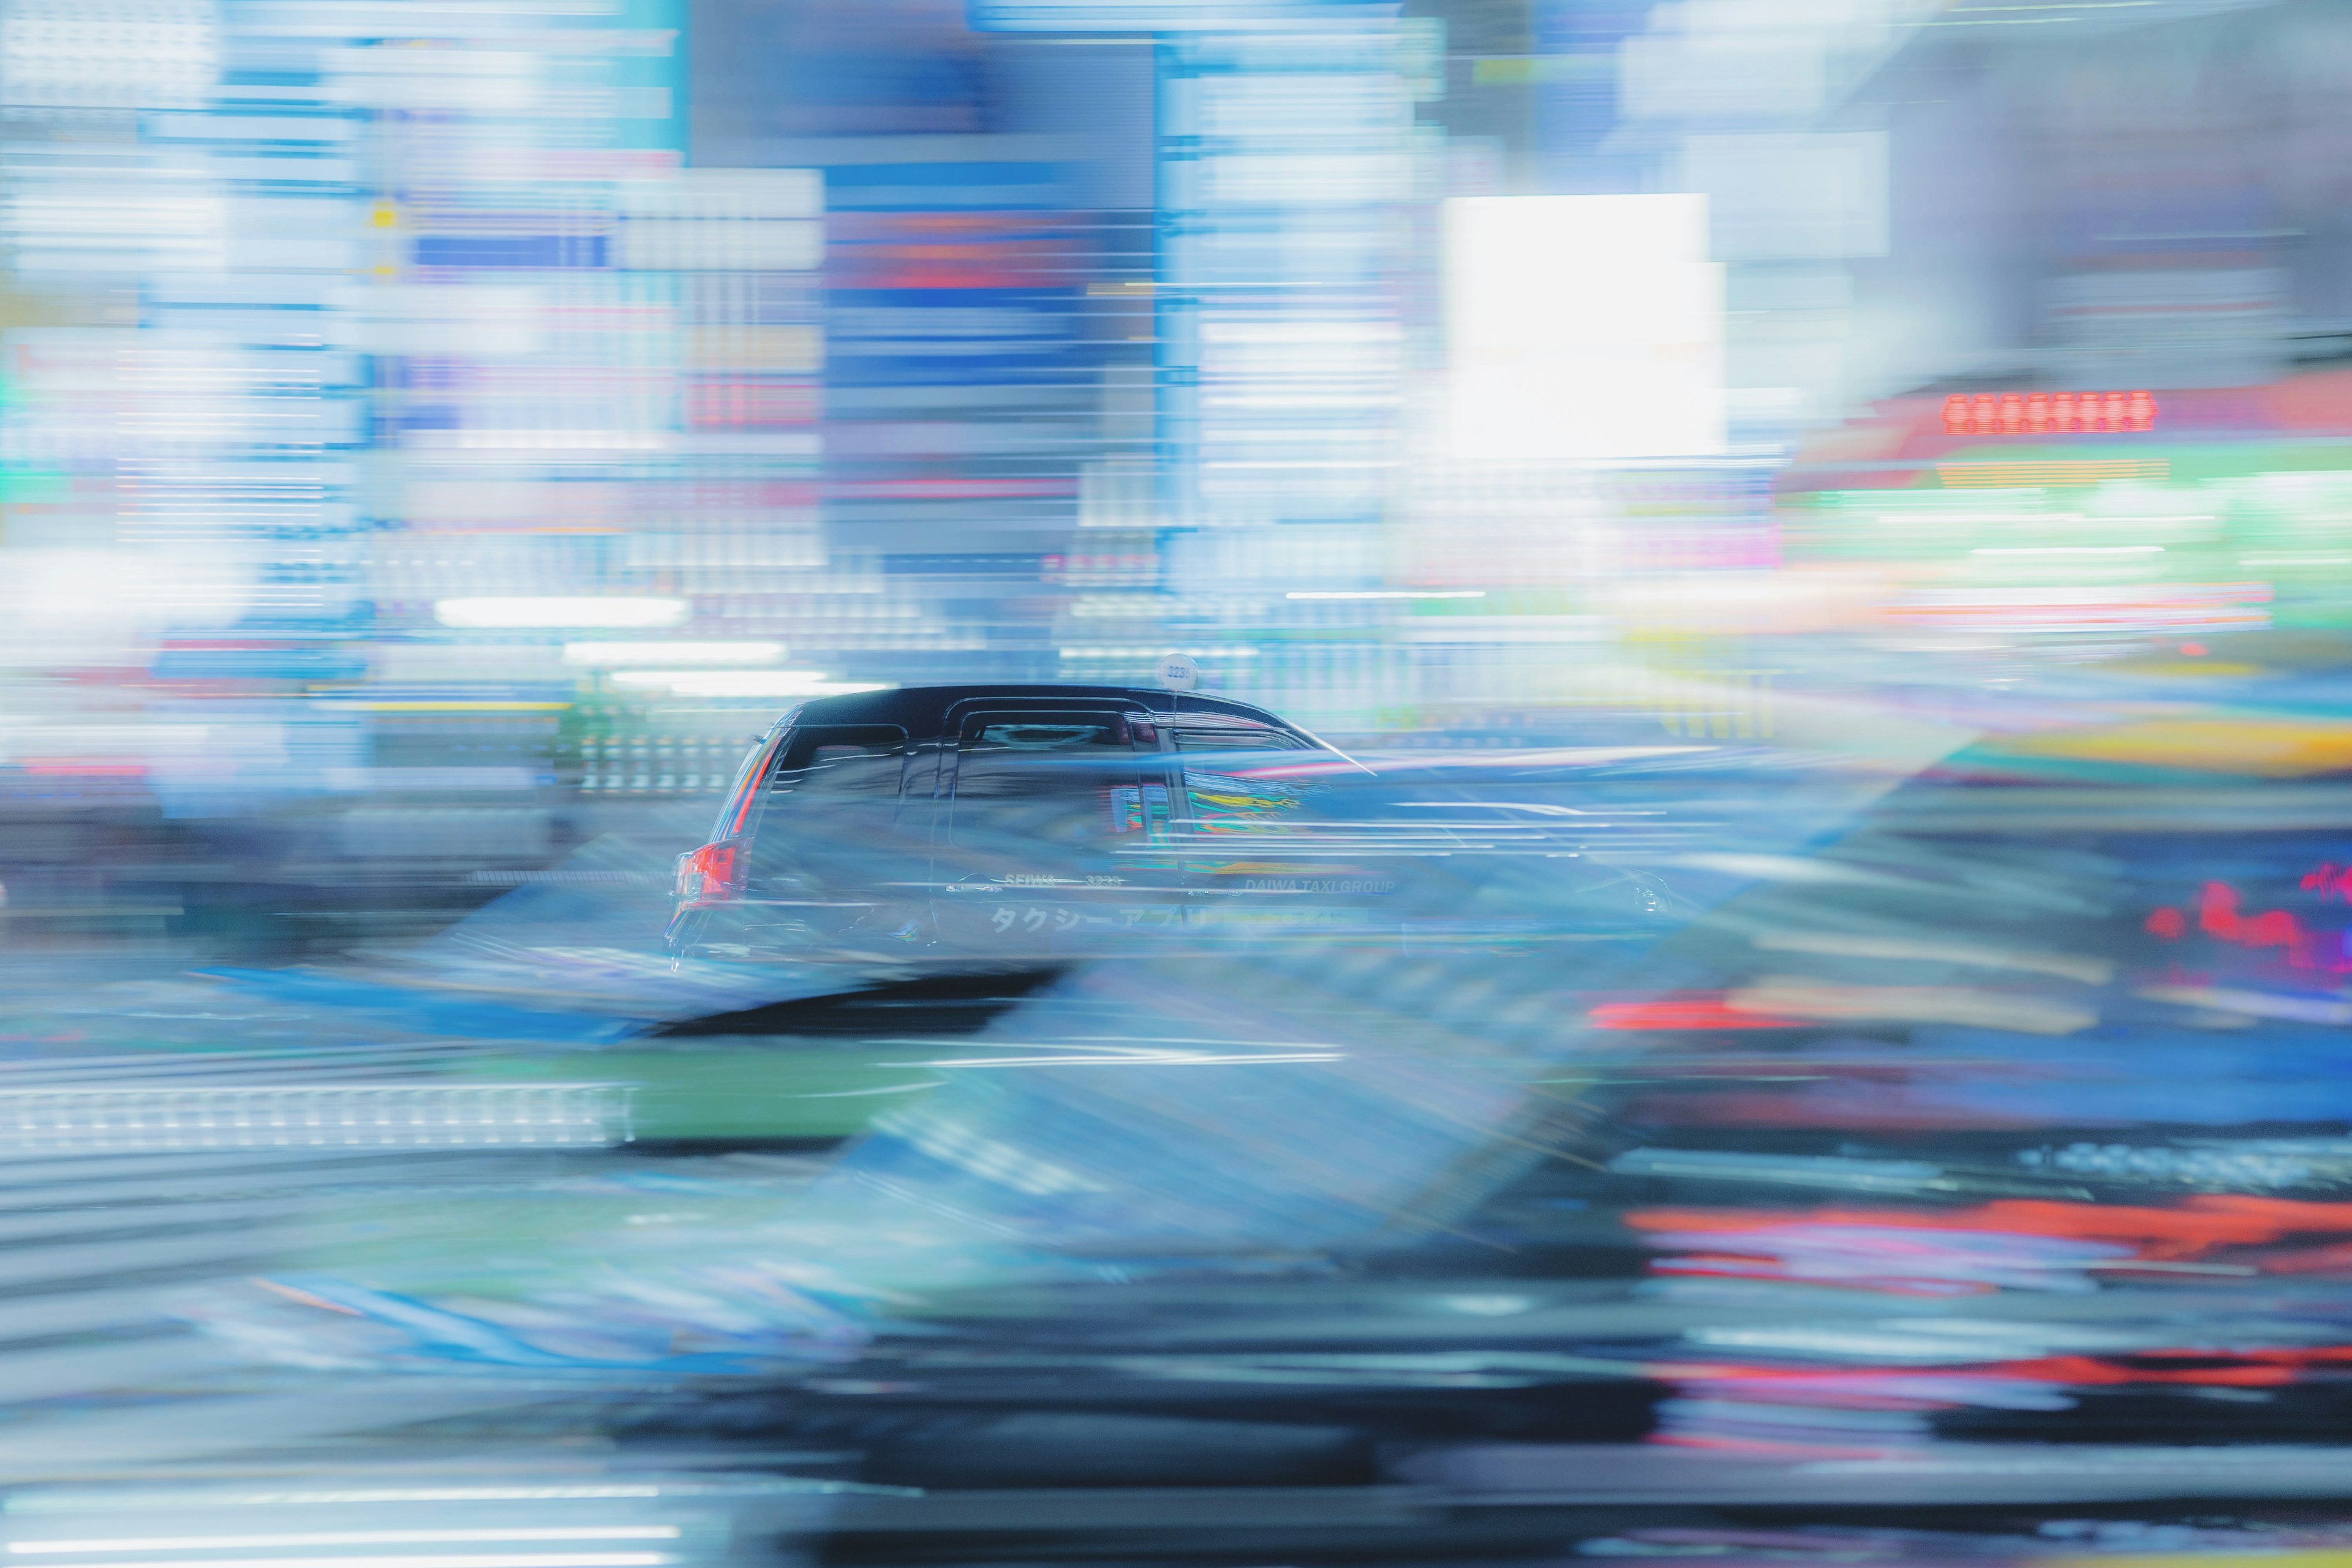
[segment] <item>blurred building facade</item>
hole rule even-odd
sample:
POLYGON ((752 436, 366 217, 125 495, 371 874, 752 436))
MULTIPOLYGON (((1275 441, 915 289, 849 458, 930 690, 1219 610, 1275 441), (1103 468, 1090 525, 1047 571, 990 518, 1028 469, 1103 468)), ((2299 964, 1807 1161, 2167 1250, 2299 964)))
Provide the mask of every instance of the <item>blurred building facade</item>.
POLYGON ((2106 631, 2329 622, 2352 573, 2338 483, 2352 416, 2328 368, 2352 341, 2352 240, 2337 202, 2352 34, 2321 5, 1937 5, 1909 0, 1417 0, 1402 6, 1341 0, 613 0, 604 7, 15 0, 0 15, 0 237, 7 247, 0 502, 0 795, 45 826, 12 848, 65 897, 76 855, 54 823, 268 824, 254 863, 398 866, 409 882, 513 876, 656 805, 716 792, 750 736, 799 693, 942 679, 1143 680, 1163 652, 1192 654, 1208 683, 1344 736, 1530 732, 1599 704, 1721 739, 1767 735, 1778 634, 1900 635, 1935 610, 1938 625, 2106 631), (2058 395, 2148 398, 2149 422, 2049 419, 2058 395), (2045 537, 2126 554, 2025 572, 2006 554, 2045 537))

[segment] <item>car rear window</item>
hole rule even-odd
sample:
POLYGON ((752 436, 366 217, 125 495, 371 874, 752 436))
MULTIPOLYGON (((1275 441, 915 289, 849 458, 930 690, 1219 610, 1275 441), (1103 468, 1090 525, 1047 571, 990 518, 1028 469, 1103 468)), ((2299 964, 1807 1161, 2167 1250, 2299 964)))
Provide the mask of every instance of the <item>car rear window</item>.
POLYGON ((769 784, 770 795, 817 796, 895 799, 900 792, 908 744, 905 731, 892 726, 812 726, 792 734, 769 784))

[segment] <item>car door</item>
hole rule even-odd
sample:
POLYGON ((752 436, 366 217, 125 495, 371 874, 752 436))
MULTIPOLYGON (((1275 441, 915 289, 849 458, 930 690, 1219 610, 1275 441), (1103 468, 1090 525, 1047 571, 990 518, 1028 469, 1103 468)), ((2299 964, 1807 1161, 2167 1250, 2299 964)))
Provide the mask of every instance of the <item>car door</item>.
POLYGON ((906 731, 894 725, 799 726, 786 735, 756 799, 743 898, 747 919, 761 928, 761 945, 831 947, 912 938, 926 923, 929 858, 928 800, 910 813, 903 786, 909 751, 906 731))
POLYGON ((1185 879, 1169 846, 1173 804, 1155 717, 1115 707, 1059 703, 972 702, 951 712, 940 786, 947 802, 938 910, 941 940, 990 952, 1060 953, 1100 951, 1134 936, 1181 928, 1185 879))

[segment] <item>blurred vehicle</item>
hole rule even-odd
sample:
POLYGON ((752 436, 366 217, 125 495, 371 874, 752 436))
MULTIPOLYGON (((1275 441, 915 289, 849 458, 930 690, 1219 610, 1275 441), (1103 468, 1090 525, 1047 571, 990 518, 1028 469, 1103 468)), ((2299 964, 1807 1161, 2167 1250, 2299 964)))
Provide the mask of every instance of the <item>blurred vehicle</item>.
POLYGON ((1593 847, 1593 837, 1621 831, 1607 817, 1556 805, 1563 790, 1591 802, 1608 784, 1538 766, 1472 781, 1412 762, 1385 769, 1353 759, 1268 711, 1232 700, 1125 687, 1003 685, 921 688, 813 700, 787 713, 747 760, 705 844, 678 859, 668 943, 674 954, 718 960, 1039 961, 1143 950, 1231 948, 1276 937, 1506 942, 1559 931, 1640 933, 1673 917, 1668 889, 1654 876, 1593 847))
POLYGON ((1331 771, 1362 771, 1310 734, 1255 706, 1214 698, 1123 687, 1005 685, 919 688, 813 700, 784 715, 746 762, 704 846, 678 858, 671 949, 725 958, 905 955, 910 951, 1018 955, 1095 952, 1131 936, 1262 925, 1361 921, 1365 900, 1396 889, 1396 874, 1330 858, 1328 837, 1302 809, 1331 771))

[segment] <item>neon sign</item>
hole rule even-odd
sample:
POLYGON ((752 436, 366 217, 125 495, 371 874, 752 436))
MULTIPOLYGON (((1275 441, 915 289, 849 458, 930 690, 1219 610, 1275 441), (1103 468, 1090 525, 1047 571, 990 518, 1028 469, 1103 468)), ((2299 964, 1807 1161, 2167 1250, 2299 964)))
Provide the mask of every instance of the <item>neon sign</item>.
POLYGON ((2106 433, 2152 430, 2159 405, 2148 391, 2124 391, 1953 395, 1946 398, 1941 416, 1947 435, 2106 433))
MULTIPOLYGON (((2337 957, 2322 958, 2317 933, 2306 927, 2289 910, 2274 910, 2251 915, 2242 912, 2240 893, 2223 882, 2209 881, 2201 887, 2195 910, 2195 930, 2214 940, 2252 949, 2280 948, 2291 967, 2340 973, 2352 969, 2352 963, 2337 957)), ((2190 912, 2178 908, 2158 908, 2143 922, 2145 931, 2167 942, 2181 941, 2191 930, 2190 912)), ((2323 868, 2317 878, 2334 868, 2323 868)), ((2305 888, 2315 884, 2306 877, 2305 888)))

